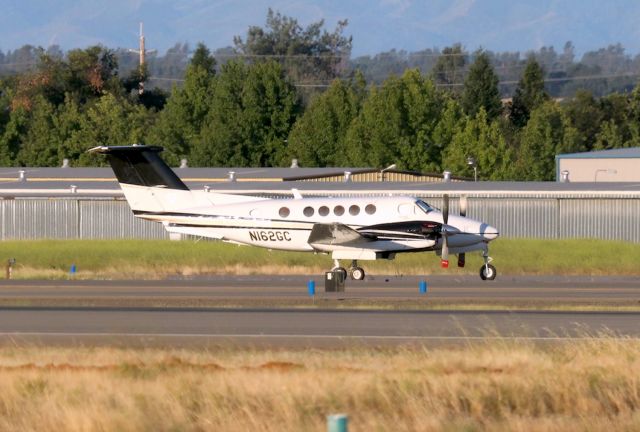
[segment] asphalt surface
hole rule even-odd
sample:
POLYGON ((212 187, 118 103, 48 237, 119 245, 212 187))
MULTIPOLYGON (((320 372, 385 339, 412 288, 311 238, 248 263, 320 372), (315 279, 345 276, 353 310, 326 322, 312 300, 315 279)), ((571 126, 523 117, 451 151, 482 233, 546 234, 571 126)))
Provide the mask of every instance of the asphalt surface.
MULTIPOLYGON (((599 299, 607 300, 640 301, 640 277, 619 277, 503 276, 493 281, 482 281, 479 277, 467 276, 430 276, 426 277, 368 276, 365 281, 347 281, 344 298, 381 299, 409 299, 419 297, 418 284, 421 279, 427 281, 428 297, 435 299, 525 299, 570 300, 599 299)), ((307 284, 309 280, 315 280, 317 296, 322 296, 324 292, 324 279, 318 276, 212 276, 203 279, 148 281, 24 281, 16 280, 0 282, 0 299, 17 298, 152 298, 251 299, 262 298, 269 299, 299 299, 308 297, 307 284)))
MULTIPOLYGON (((262 276, 183 281, 11 281, 0 284, 0 300, 44 300, 43 305, 0 306, 0 343, 151 346, 197 346, 336 347, 360 345, 447 344, 502 339, 541 341, 559 341, 587 337, 640 338, 640 312, 510 311, 408 310, 305 309, 286 307, 173 307, 170 302, 161 307, 135 307, 136 299, 154 297, 177 301, 185 299, 305 299, 309 301, 305 277, 266 277, 262 276), (123 306, 83 306, 45 305, 52 298, 86 299, 113 298, 125 301, 123 306)), ((473 281, 469 278, 441 277, 427 278, 429 288, 426 297, 418 294, 418 278, 379 277, 374 280, 348 283, 347 291, 338 295, 345 299, 362 298, 383 302, 388 299, 414 299, 419 302, 432 299, 542 298, 549 299, 615 298, 636 305, 640 299, 640 282, 634 278, 569 278, 549 277, 505 278, 492 282, 473 281)), ((318 300, 323 298, 321 279, 317 278, 318 300)))

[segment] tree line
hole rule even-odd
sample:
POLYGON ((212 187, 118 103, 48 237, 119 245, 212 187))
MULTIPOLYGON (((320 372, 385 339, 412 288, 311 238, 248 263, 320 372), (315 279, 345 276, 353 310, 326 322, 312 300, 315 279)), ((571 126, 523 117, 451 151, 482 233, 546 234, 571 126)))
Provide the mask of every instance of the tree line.
POLYGON ((550 97, 543 67, 533 55, 528 58, 514 88, 512 99, 505 104, 491 53, 475 51, 459 86, 440 86, 444 80, 456 79, 458 56, 443 56, 428 74, 416 67, 388 77, 378 83, 359 70, 345 71, 344 57, 350 53, 352 39, 343 35, 347 22, 340 22, 332 32, 324 31, 322 21, 303 28, 295 20, 270 11, 266 28, 251 27, 244 38, 236 38, 236 48, 246 56, 241 60, 217 55, 200 43, 190 58, 182 85, 174 85, 169 93, 157 88, 138 94, 138 80, 147 79, 150 71, 135 69, 122 73, 115 52, 102 46, 73 50, 65 54, 40 52, 35 69, 6 76, 0 82, 0 164, 7 166, 59 166, 64 158, 70 159, 72 166, 95 166, 104 162, 85 152, 94 145, 151 144, 164 145, 168 162, 175 165, 187 157, 190 166, 288 166, 295 157, 301 166, 353 166, 384 167, 395 162, 400 169, 439 173, 446 169, 458 175, 472 174, 466 158, 475 158, 480 180, 551 180, 555 177, 554 156, 561 153, 640 146, 640 88, 599 97, 586 90, 578 90, 573 97, 560 100, 550 97), (298 84, 315 76, 331 82, 326 88, 310 90, 298 84), (284 60, 297 58, 315 58, 315 68, 284 60))

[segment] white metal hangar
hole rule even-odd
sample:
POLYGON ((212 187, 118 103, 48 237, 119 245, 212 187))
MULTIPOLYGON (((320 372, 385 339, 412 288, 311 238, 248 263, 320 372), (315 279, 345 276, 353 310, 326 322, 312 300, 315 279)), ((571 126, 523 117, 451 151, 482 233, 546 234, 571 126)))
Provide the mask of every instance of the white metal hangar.
POLYGON ((582 182, 640 182, 640 147, 628 148, 556 155, 556 181, 582 182))

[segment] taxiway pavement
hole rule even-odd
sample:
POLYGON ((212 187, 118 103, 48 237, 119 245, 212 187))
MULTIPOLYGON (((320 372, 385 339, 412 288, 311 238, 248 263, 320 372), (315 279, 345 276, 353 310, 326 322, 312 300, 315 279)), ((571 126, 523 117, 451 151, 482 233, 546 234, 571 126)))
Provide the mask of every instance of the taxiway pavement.
POLYGON ((640 281, 633 277, 503 277, 493 282, 483 282, 470 277, 436 276, 426 278, 429 288, 426 296, 418 294, 418 277, 377 276, 362 282, 348 281, 346 293, 322 294, 322 279, 318 277, 241 276, 237 277, 214 277, 200 280, 140 281, 4 281, 0 286, 0 343, 131 345, 206 346, 232 345, 278 347, 282 346, 309 347, 331 346, 463 343, 499 338, 539 341, 554 341, 586 337, 607 337, 640 338, 640 311, 578 312, 574 311, 444 310, 370 310, 276 307, 211 307, 217 300, 240 300, 244 299, 309 301, 306 283, 310 278, 317 282, 318 298, 364 299, 383 302, 391 299, 429 301, 433 299, 455 301, 470 300, 481 301, 519 299, 533 299, 563 302, 579 301, 588 298, 598 301, 616 301, 620 304, 637 305, 640 300, 640 281), (51 302, 65 299, 85 300, 118 299, 118 305, 67 305, 51 302), (171 305, 186 300, 208 299, 208 307, 180 307, 171 305), (142 307, 135 300, 151 298, 164 299, 163 307, 142 307))

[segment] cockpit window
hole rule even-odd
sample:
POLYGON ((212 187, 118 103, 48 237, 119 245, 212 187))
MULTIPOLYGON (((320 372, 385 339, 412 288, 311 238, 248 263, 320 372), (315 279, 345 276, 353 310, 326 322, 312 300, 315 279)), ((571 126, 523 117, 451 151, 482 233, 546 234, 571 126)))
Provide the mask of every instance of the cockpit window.
POLYGON ((416 205, 427 214, 436 209, 434 208, 427 203, 421 200, 416 200, 416 205))

